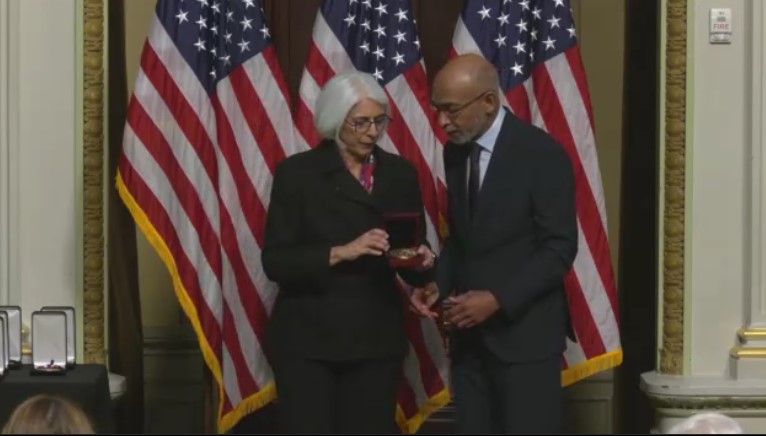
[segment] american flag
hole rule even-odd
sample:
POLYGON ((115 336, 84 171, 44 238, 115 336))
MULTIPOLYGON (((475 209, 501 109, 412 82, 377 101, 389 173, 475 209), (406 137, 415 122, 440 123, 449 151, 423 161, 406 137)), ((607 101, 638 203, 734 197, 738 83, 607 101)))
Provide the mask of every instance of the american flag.
POLYGON ((575 175, 579 249, 572 269, 564 280, 576 342, 569 341, 564 357, 563 384, 568 385, 596 373, 619 365, 623 359, 619 335, 616 290, 607 237, 605 203, 595 143, 593 115, 585 74, 577 41, 572 12, 568 0, 467 0, 453 36, 453 54, 480 53, 497 67, 506 104, 520 118, 546 130, 566 149, 573 163, 575 175))
POLYGON ((176 294, 197 335, 204 358, 220 388, 219 431, 226 432, 245 415, 275 398, 273 375, 262 348, 265 324, 273 305, 277 289, 263 273, 260 258, 265 218, 275 165, 286 156, 309 148, 300 136, 296 135, 283 79, 260 4, 255 0, 158 0, 149 36, 143 51, 139 73, 129 107, 117 180, 118 191, 141 229, 162 258, 171 275, 176 294))
MULTIPOLYGON (((320 138, 313 125, 314 105, 320 89, 334 74, 357 70, 372 74, 385 89, 389 97, 393 120, 378 144, 383 148, 408 159, 417 167, 425 206, 428 239, 433 247, 439 247, 439 234, 443 226, 446 196, 442 151, 445 138, 443 132, 439 130, 429 106, 428 84, 420 50, 420 44, 409 0, 325 0, 316 17, 307 63, 302 77, 296 121, 299 130, 309 144, 316 145, 320 138)), ((447 362, 442 340, 434 321, 408 315, 407 330, 410 341, 410 350, 404 366, 405 379, 399 390, 397 421, 404 432, 415 432, 429 414, 449 402, 447 362)))

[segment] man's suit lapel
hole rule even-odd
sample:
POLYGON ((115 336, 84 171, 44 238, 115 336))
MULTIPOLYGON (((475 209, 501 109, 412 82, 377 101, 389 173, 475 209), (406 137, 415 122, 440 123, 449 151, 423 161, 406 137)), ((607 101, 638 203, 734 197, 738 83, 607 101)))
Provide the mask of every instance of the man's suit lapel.
POLYGON ((456 232, 462 235, 467 235, 469 228, 469 215, 467 193, 467 179, 468 175, 467 168, 469 156, 468 147, 464 145, 448 144, 449 149, 448 153, 452 154, 453 160, 447 164, 451 166, 452 170, 447 172, 447 183, 450 189, 451 201, 454 201, 454 205, 451 205, 451 216, 456 232))
POLYGON ((493 212, 493 203, 504 200, 502 196, 502 188, 513 175, 508 171, 513 158, 515 121, 512 114, 506 112, 504 122, 497 138, 493 152, 480 189, 477 207, 473 218, 470 222, 470 231, 475 242, 477 235, 481 234, 486 220, 493 212))

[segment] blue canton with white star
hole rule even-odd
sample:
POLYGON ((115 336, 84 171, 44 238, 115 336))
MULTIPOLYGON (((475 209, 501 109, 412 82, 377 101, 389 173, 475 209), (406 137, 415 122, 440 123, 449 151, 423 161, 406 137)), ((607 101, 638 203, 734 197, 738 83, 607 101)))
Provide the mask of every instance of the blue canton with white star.
POLYGON ((271 44, 271 38, 259 0, 159 0, 156 9, 157 17, 208 93, 212 94, 218 81, 224 79, 230 72, 261 52, 271 44))
POLYGON ((577 44, 572 12, 568 0, 468 0, 462 14, 463 21, 485 57, 499 68, 501 85, 505 92, 521 84, 528 79, 534 67, 564 52, 577 44))
POLYGON ((321 13, 331 29, 346 50, 356 69, 373 75, 383 87, 421 60, 420 43, 417 35, 409 0, 325 0, 321 13))

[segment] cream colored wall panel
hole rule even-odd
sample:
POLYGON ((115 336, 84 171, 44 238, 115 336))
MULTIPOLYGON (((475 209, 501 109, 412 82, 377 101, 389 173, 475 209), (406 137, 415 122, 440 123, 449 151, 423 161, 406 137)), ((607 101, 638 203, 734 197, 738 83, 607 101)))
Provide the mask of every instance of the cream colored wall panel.
POLYGON ((751 92, 749 39, 751 26, 746 19, 752 2, 740 0, 698 0, 689 3, 692 14, 689 19, 693 21, 693 48, 690 60, 693 71, 691 118, 688 144, 691 187, 687 185, 687 255, 690 268, 687 272, 686 296, 690 301, 691 312, 689 316, 691 361, 689 367, 689 375, 723 375, 727 369, 727 351, 734 343, 734 333, 742 325, 743 297, 748 282, 745 276, 746 253, 745 242, 749 232, 748 215, 749 194, 748 165, 750 143, 749 102, 751 92), (708 43, 709 10, 714 7, 731 7, 735 32, 730 45, 712 45, 708 43))
POLYGON ((16 157, 9 164, 17 169, 18 202, 17 209, 10 212, 16 216, 15 228, 10 230, 17 236, 17 255, 18 290, 11 290, 11 303, 21 303, 26 320, 31 312, 43 305, 76 305, 77 273, 77 220, 80 212, 76 207, 76 118, 76 0, 24 0, 16 2, 18 14, 14 19, 18 24, 18 46, 10 48, 18 50, 18 85, 16 106, 9 109, 18 113, 18 127, 16 157))

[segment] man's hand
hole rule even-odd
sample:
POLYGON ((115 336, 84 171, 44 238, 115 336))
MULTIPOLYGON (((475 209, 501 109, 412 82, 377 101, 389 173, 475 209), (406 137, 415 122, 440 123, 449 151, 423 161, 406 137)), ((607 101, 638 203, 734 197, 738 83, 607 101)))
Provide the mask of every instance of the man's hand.
POLYGON ((450 324, 459 328, 468 328, 473 327, 485 321, 498 310, 500 306, 494 295, 490 292, 485 290, 474 290, 449 298, 444 302, 448 308, 445 314, 447 320, 450 324))
POLYGON ((437 314, 431 308, 438 299, 439 295, 438 286, 433 282, 427 284, 424 288, 414 288, 410 296, 410 310, 422 317, 436 318, 437 314))

